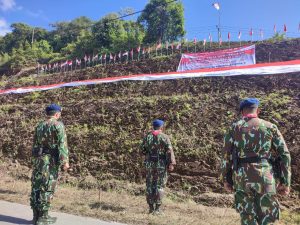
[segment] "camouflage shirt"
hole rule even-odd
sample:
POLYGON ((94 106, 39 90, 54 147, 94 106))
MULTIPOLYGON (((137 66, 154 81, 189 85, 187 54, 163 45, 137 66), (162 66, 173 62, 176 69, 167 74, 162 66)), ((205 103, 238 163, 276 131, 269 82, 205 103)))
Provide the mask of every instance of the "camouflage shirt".
POLYGON ((168 136, 160 131, 161 130, 154 130, 149 132, 148 132, 143 139, 143 141, 141 145, 141 149, 142 153, 146 156, 145 160, 146 166, 155 167, 162 167, 166 166, 167 163, 175 165, 176 163, 174 154, 170 140, 168 136))
MULTIPOLYGON (((224 182, 227 174, 232 168, 232 152, 234 147, 237 152, 237 157, 242 158, 257 157, 270 159, 272 157, 271 148, 275 151, 277 155, 281 157, 281 165, 280 163, 281 170, 280 179, 283 184, 290 187, 291 181, 291 157, 283 137, 278 129, 276 125, 258 118, 243 118, 231 126, 224 138, 223 157, 221 163, 221 181, 224 182)), ((262 184, 259 188, 261 192, 275 192, 275 182, 271 165, 268 160, 264 160, 259 163, 245 163, 241 165, 237 172, 234 172, 234 176, 235 185, 239 188, 245 188, 243 183, 254 184, 262 184), (269 186, 264 184, 270 184, 269 186)))
POLYGON ((69 162, 69 153, 67 145, 67 139, 64 125, 62 122, 58 121, 54 118, 50 118, 50 119, 40 122, 36 128, 34 137, 33 148, 44 147, 50 149, 56 149, 58 150, 59 160, 59 164, 62 165, 69 162))

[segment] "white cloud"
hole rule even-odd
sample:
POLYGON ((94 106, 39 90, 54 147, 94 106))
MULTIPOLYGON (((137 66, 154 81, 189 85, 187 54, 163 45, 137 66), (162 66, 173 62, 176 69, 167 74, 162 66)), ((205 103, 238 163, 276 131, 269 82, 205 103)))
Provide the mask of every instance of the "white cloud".
POLYGON ((0 18, 0 36, 3 36, 10 32, 11 32, 10 28, 6 20, 2 18, 0 18))
POLYGON ((11 10, 14 9, 15 5, 16 7, 16 2, 13 0, 0 0, 0 9, 3 11, 11 10))

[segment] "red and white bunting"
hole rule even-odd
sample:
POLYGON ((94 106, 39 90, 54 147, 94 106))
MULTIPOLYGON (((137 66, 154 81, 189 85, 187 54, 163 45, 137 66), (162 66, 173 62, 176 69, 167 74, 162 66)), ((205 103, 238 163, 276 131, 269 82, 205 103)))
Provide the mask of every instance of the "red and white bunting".
POLYGON ((248 75, 254 75, 258 76, 262 75, 283 74, 298 72, 300 72, 300 60, 295 60, 292 61, 258 64, 247 66, 222 68, 204 69, 185 72, 174 72, 155 74, 143 74, 128 76, 110 77, 98 79, 91 80, 77 81, 67 83, 63 83, 41 86, 35 86, 15 88, 3 90, 0 90, 0 94, 18 94, 39 91, 43 91, 61 88, 66 87, 74 87, 87 85, 108 83, 124 81, 146 81, 165 80, 182 79, 187 78, 210 77, 248 75))

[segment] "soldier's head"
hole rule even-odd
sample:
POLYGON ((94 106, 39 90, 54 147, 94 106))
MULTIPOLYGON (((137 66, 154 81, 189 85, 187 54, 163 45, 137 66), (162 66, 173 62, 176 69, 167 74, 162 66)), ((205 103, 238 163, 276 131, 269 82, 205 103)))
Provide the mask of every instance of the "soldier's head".
POLYGON ((163 120, 155 119, 152 124, 153 125, 153 129, 156 130, 161 130, 162 129, 164 125, 164 121, 163 120))
POLYGON ((240 104, 240 112, 243 114, 241 115, 254 114, 258 114, 259 112, 259 100, 256 98, 247 98, 243 100, 242 100, 240 104))
POLYGON ((48 106, 47 106, 45 110, 46 114, 48 117, 52 117, 58 119, 61 117, 61 112, 62 110, 60 106, 56 104, 52 104, 48 106))

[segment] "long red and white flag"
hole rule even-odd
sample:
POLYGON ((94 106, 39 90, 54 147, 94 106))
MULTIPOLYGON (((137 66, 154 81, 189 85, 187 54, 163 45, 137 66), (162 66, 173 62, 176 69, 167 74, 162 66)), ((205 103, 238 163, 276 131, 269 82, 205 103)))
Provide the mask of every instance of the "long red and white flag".
POLYGON ((124 81, 144 81, 167 80, 182 79, 187 78, 210 77, 222 77, 231 76, 246 75, 259 76, 263 75, 284 74, 291 73, 300 72, 300 60, 291 61, 270 63, 258 64, 246 66, 219 68, 203 69, 191 71, 183 72, 171 72, 167 73, 147 74, 143 74, 127 76, 111 77, 89 80, 78 81, 74 81, 67 83, 63 83, 40 86, 35 86, 23 87, 0 90, 0 95, 5 94, 19 94, 32 92, 39 91, 43 91, 50 90, 67 87, 73 87, 108 83, 124 81))

